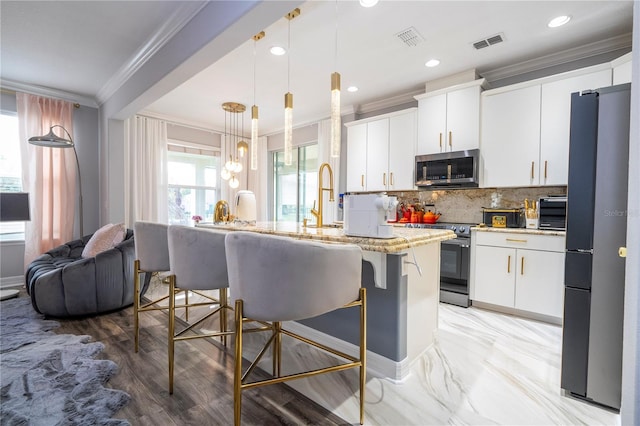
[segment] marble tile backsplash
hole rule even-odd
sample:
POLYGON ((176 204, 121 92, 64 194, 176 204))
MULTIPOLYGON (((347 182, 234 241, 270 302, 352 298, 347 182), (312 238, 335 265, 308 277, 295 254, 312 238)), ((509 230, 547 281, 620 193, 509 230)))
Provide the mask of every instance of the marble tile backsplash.
POLYGON ((391 192, 387 194, 397 196, 399 201, 410 204, 419 203, 433 204, 436 211, 441 213, 440 222, 474 223, 482 223, 482 208, 518 208, 524 206, 524 199, 534 200, 551 195, 566 195, 567 186, 545 186, 543 187, 489 188, 448 189, 391 192))

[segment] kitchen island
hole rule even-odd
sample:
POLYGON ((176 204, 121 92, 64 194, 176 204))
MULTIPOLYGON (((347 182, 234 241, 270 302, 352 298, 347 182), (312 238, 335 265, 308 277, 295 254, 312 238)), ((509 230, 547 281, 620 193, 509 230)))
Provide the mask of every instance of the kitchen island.
MULTIPOLYGON (((394 228, 394 238, 385 239, 345 236, 342 228, 336 227, 313 228, 294 223, 276 222, 259 222, 254 225, 235 223, 199 223, 198 228, 230 231, 247 231, 331 243, 355 244, 363 249, 362 287, 367 288, 368 312, 367 325, 368 370, 373 374, 393 380, 401 380, 409 373, 411 364, 432 344, 438 323, 439 282, 440 270, 440 241, 455 238, 455 234, 449 230, 394 228)), ((333 346, 347 353, 357 354, 358 323, 356 310, 347 309, 336 311, 306 320, 284 324, 287 328, 333 346)))

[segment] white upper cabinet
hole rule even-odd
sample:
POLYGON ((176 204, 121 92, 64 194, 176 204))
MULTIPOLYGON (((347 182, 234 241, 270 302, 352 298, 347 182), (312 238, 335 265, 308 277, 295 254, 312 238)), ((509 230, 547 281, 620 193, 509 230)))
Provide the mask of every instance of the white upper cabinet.
POLYGON ((550 185, 568 185, 568 165, 571 93, 603 87, 611 85, 611 68, 606 64, 596 66, 498 89, 487 91, 482 94, 481 151, 483 170, 482 187, 504 187, 550 185))
POLYGON ((571 93, 600 88, 611 85, 611 69, 605 69, 600 71, 542 84, 541 103, 540 159, 538 173, 540 177, 539 184, 544 185, 568 185, 568 166, 571 93))
POLYGON ((480 148, 483 182, 483 187, 525 186, 538 184, 537 180, 539 155, 540 127, 540 85, 536 85, 513 90, 492 94, 484 92, 482 102, 482 143, 480 148))
POLYGON ((406 114, 398 115, 390 117, 389 122, 389 160, 388 165, 389 173, 387 189, 396 191, 401 190, 414 189, 415 181, 415 172, 414 174, 415 163, 417 132, 417 112, 415 109, 406 114))
POLYGON ((417 155, 463 150, 479 148, 480 100, 480 93, 485 80, 480 79, 472 82, 424 94, 415 97, 418 101, 418 136, 417 155))
POLYGON ((348 131, 347 150, 347 192, 402 190, 414 190, 414 180, 415 154, 417 131, 417 111, 415 107, 405 110, 344 124, 348 131))
POLYGON ((348 192, 364 191, 366 187, 365 176, 366 178, 367 144, 367 122, 347 127, 347 177, 346 186, 348 192))

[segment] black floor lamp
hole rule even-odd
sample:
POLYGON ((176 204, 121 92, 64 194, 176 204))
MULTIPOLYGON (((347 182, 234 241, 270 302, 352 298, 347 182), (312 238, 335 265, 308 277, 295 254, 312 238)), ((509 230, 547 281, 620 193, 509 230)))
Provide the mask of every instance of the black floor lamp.
POLYGON ((29 138, 28 142, 31 144, 51 148, 73 148, 76 161, 78 175, 79 189, 79 216, 80 238, 84 237, 83 226, 83 208, 82 189, 80 168, 76 149, 71 136, 67 130, 62 125, 55 125, 50 127, 50 131, 48 134, 41 136, 36 136, 29 138), (57 127, 62 128, 68 137, 68 139, 63 138, 58 136, 53 133, 53 129, 57 127))

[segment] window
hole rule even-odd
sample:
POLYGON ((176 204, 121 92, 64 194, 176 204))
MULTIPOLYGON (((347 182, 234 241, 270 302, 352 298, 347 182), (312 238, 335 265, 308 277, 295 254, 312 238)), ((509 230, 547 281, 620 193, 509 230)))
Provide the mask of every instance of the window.
POLYGON ((181 224, 186 225, 190 223, 193 215, 200 215, 204 221, 213 221, 214 207, 219 198, 218 187, 218 182, 220 158, 217 152, 210 150, 191 148, 170 144, 167 156, 168 188, 168 214, 169 224, 181 224))
POLYGON ((310 145, 293 149, 293 161, 291 166, 285 166, 284 161, 284 151, 273 152, 273 165, 275 209, 273 217, 276 221, 295 222, 301 222, 305 218, 311 219, 310 211, 317 196, 318 145, 310 145))
MULTIPOLYGON (((22 192, 21 157, 19 141, 18 118, 16 115, 8 115, 4 113, 0 115, 0 192, 22 192)), ((0 238, 4 240, 9 239, 13 240, 24 238, 24 222, 0 222, 0 238)))

